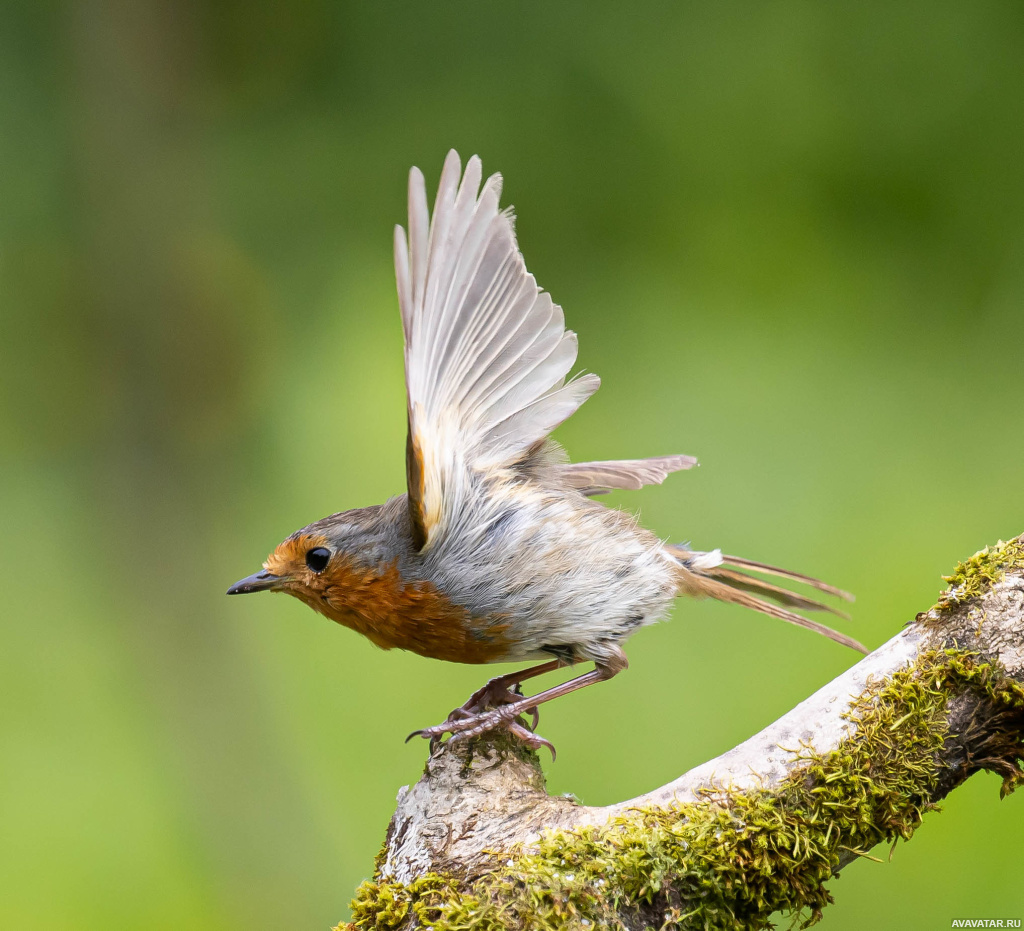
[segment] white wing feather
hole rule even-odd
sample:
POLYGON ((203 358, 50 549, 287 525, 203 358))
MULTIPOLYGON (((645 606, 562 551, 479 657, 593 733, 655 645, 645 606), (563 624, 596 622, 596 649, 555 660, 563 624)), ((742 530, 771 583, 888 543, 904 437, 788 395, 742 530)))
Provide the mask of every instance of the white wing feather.
POLYGON ((418 168, 409 173, 409 236, 398 226, 395 233, 396 278, 404 332, 411 455, 417 457, 418 482, 410 472, 410 505, 419 507, 426 544, 431 542, 456 490, 463 485, 465 469, 514 464, 576 410, 601 384, 595 374, 564 382, 577 357, 576 334, 566 330, 562 311, 529 275, 516 243, 512 212, 499 210, 501 176, 495 173, 481 185, 482 171, 479 157, 471 157, 462 176, 459 156, 451 150, 445 160, 432 218, 428 211, 424 179, 418 168))

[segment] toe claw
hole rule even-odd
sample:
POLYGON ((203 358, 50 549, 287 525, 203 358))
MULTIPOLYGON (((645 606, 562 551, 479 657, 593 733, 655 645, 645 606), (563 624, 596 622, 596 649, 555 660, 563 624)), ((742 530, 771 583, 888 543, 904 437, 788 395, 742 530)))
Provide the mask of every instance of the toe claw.
POLYGON ((509 729, 514 735, 533 750, 538 750, 542 747, 547 747, 551 752, 553 761, 556 757, 556 751, 554 746, 550 741, 528 730, 521 725, 513 723, 509 729))
POLYGON ((406 744, 415 737, 421 737, 429 740, 429 751, 432 756, 441 742, 442 735, 446 732, 443 725, 426 728, 416 730, 409 734, 405 740, 406 744))

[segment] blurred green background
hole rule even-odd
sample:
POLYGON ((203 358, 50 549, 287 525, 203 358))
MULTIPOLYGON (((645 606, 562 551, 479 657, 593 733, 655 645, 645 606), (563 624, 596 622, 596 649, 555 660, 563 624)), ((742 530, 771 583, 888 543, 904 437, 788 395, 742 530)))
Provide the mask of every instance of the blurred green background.
MULTIPOLYGON (((696 453, 703 468, 609 503, 637 510, 657 533, 808 571, 857 592, 853 635, 875 646, 936 599, 942 573, 984 544, 1024 531, 1024 171, 1024 10, 1019 3, 379 4, 85 0, 78 4, 4 2, 0 10, 0 677, 0 926, 7 928, 325 928, 346 917, 352 889, 370 871, 399 787, 419 776, 426 747, 401 739, 458 704, 490 671, 384 652, 286 598, 226 599, 222 592, 295 528, 333 511, 377 502, 403 489, 404 408, 400 330, 391 269, 391 227, 403 220, 406 170, 420 164, 433 187, 449 146, 504 172, 528 264, 580 334, 582 365, 603 375, 604 387, 558 435, 575 459, 696 453)), ((629 674, 547 709, 542 732, 560 748, 549 786, 597 805, 633 796, 744 740, 856 659, 828 641, 729 606, 688 603, 631 642, 629 674)), ((1020 852, 1024 798, 999 801, 996 777, 976 776, 887 863, 858 862, 836 880, 824 928, 947 928, 952 917, 1024 918, 1020 852)))

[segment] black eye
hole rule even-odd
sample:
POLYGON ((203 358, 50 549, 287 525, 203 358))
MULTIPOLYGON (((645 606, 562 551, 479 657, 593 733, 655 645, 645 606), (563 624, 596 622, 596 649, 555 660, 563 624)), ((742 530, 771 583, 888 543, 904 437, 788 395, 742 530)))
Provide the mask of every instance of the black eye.
POLYGON ((331 555, 330 551, 324 547, 318 547, 307 551, 305 559, 306 563, 309 569, 315 573, 321 573, 326 567, 330 559, 331 555))

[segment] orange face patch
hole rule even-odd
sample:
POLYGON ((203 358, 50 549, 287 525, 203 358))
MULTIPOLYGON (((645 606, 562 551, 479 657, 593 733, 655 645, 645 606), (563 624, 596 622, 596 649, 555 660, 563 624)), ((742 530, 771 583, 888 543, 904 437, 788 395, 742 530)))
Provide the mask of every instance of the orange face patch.
POLYGON ((324 535, 302 534, 284 540, 267 559, 263 565, 265 569, 275 575, 305 582, 314 575, 306 565, 305 558, 308 551, 315 548, 328 546, 328 539, 324 535))
POLYGON ((360 633, 383 649, 400 648, 428 657, 455 662, 478 664, 498 660, 505 654, 508 642, 505 636, 506 626, 492 621, 476 622, 465 608, 455 605, 429 582, 405 583, 394 563, 374 568, 359 566, 343 553, 335 553, 322 573, 314 573, 305 565, 305 555, 312 548, 329 545, 327 539, 319 535, 301 535, 280 544, 264 565, 267 570, 286 579, 280 588, 329 618, 360 633))

